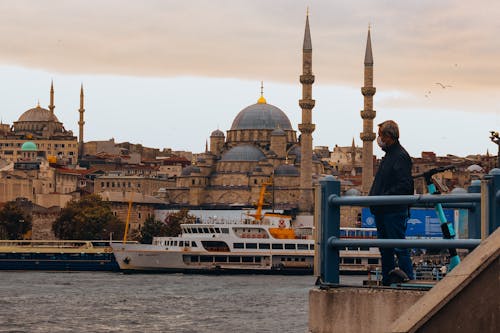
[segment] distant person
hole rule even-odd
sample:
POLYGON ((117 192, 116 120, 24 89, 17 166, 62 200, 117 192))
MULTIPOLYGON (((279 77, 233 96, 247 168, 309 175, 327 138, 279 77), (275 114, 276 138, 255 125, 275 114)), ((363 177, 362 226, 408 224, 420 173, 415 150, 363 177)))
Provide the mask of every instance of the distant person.
MULTIPOLYGON (((397 123, 391 120, 387 120, 379 124, 377 143, 385 153, 374 179, 369 195, 371 196, 382 195, 410 195, 414 194, 414 185, 411 173, 412 167, 412 161, 409 155, 399 142, 399 129, 397 123)), ((371 206, 370 209, 375 218, 378 238, 383 239, 405 239, 406 228, 409 217, 409 205, 385 205, 383 206, 371 206)), ((395 261, 394 256, 396 253, 399 268, 406 274, 409 279, 414 279, 411 258, 408 249, 394 248, 380 248, 382 263, 382 285, 390 285, 391 281, 390 277, 395 268, 395 261)))

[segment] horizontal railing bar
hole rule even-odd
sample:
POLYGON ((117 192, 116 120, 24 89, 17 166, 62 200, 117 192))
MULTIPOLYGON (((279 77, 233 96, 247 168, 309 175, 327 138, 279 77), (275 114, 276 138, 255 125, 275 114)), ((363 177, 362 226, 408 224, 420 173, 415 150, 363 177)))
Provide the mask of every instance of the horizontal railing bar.
POLYGON ((330 237, 328 240, 328 245, 335 248, 354 247, 371 247, 394 248, 460 248, 469 249, 477 247, 481 241, 480 239, 345 239, 341 239, 334 237, 330 237))
POLYGON ((468 193, 466 194, 434 195, 424 194, 426 195, 395 195, 373 196, 338 196, 334 194, 330 195, 328 199, 329 205, 348 206, 365 206, 388 205, 400 205, 405 204, 410 205, 424 203, 431 203, 435 204, 440 203, 457 203, 480 202, 481 198, 481 193, 468 193))

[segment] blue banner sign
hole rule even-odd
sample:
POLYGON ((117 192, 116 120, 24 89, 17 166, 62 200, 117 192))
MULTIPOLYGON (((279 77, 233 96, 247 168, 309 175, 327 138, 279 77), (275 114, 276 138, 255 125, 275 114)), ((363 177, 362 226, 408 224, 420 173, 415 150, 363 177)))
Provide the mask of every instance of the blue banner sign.
MULTIPOLYGON (((442 235, 439 218, 438 218, 434 209, 416 208, 412 208, 410 211, 410 219, 408 220, 406 236, 413 237, 442 237, 442 235)), ((376 228, 374 216, 370 212, 369 208, 362 208, 362 227, 376 228)), ((454 218, 455 214, 453 209, 444 209, 445 216, 448 221, 454 223, 454 218)))

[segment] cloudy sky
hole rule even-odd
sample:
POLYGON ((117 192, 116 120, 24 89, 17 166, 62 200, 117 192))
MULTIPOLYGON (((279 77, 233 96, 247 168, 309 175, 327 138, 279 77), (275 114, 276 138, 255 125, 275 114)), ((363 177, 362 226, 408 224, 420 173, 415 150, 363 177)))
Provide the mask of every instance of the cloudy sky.
MULTIPOLYGON (((310 23, 313 47, 313 70, 317 78, 312 90, 317 105, 313 111, 313 122, 317 124, 313 137, 315 146, 351 145, 352 138, 360 146, 362 97, 363 65, 367 28, 371 22, 377 93, 374 98, 375 123, 394 118, 400 125, 402 143, 414 157, 425 151, 463 156, 489 151, 495 155, 498 147, 489 140, 489 130, 500 130, 500 2, 494 0, 464 1, 441 0, 393 1, 238 0, 184 1, 153 0, 133 1, 48 1, 0 0, 0 116, 3 123, 11 123, 39 101, 42 106, 48 106, 50 82, 54 80, 56 113, 67 129, 77 132, 80 83, 85 86, 85 140, 105 140, 128 141, 158 148, 168 147, 178 150, 202 151, 211 132, 218 128, 226 132, 239 111, 257 100, 262 79, 266 101, 281 108, 289 117, 294 128, 301 122, 298 102, 301 92, 299 80, 306 7, 310 7, 310 23)), ((382 152, 376 148, 375 153, 380 157, 382 152)))

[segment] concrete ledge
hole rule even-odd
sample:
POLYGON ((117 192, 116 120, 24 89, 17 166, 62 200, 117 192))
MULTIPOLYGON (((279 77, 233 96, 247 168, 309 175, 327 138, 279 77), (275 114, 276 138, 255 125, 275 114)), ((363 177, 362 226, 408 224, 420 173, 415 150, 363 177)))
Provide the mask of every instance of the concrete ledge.
POLYGON ((324 290, 314 289, 309 292, 309 331, 315 333, 332 332, 359 333, 368 332, 372 333, 381 332, 387 332, 391 324, 404 312, 426 293, 425 291, 399 289, 379 288, 352 287, 338 287, 324 290))
POLYGON ((390 328, 390 332, 479 332, 483 333, 490 332, 497 332, 500 324, 500 227, 463 260, 457 267, 438 283, 423 297, 398 318, 394 325, 390 328))

